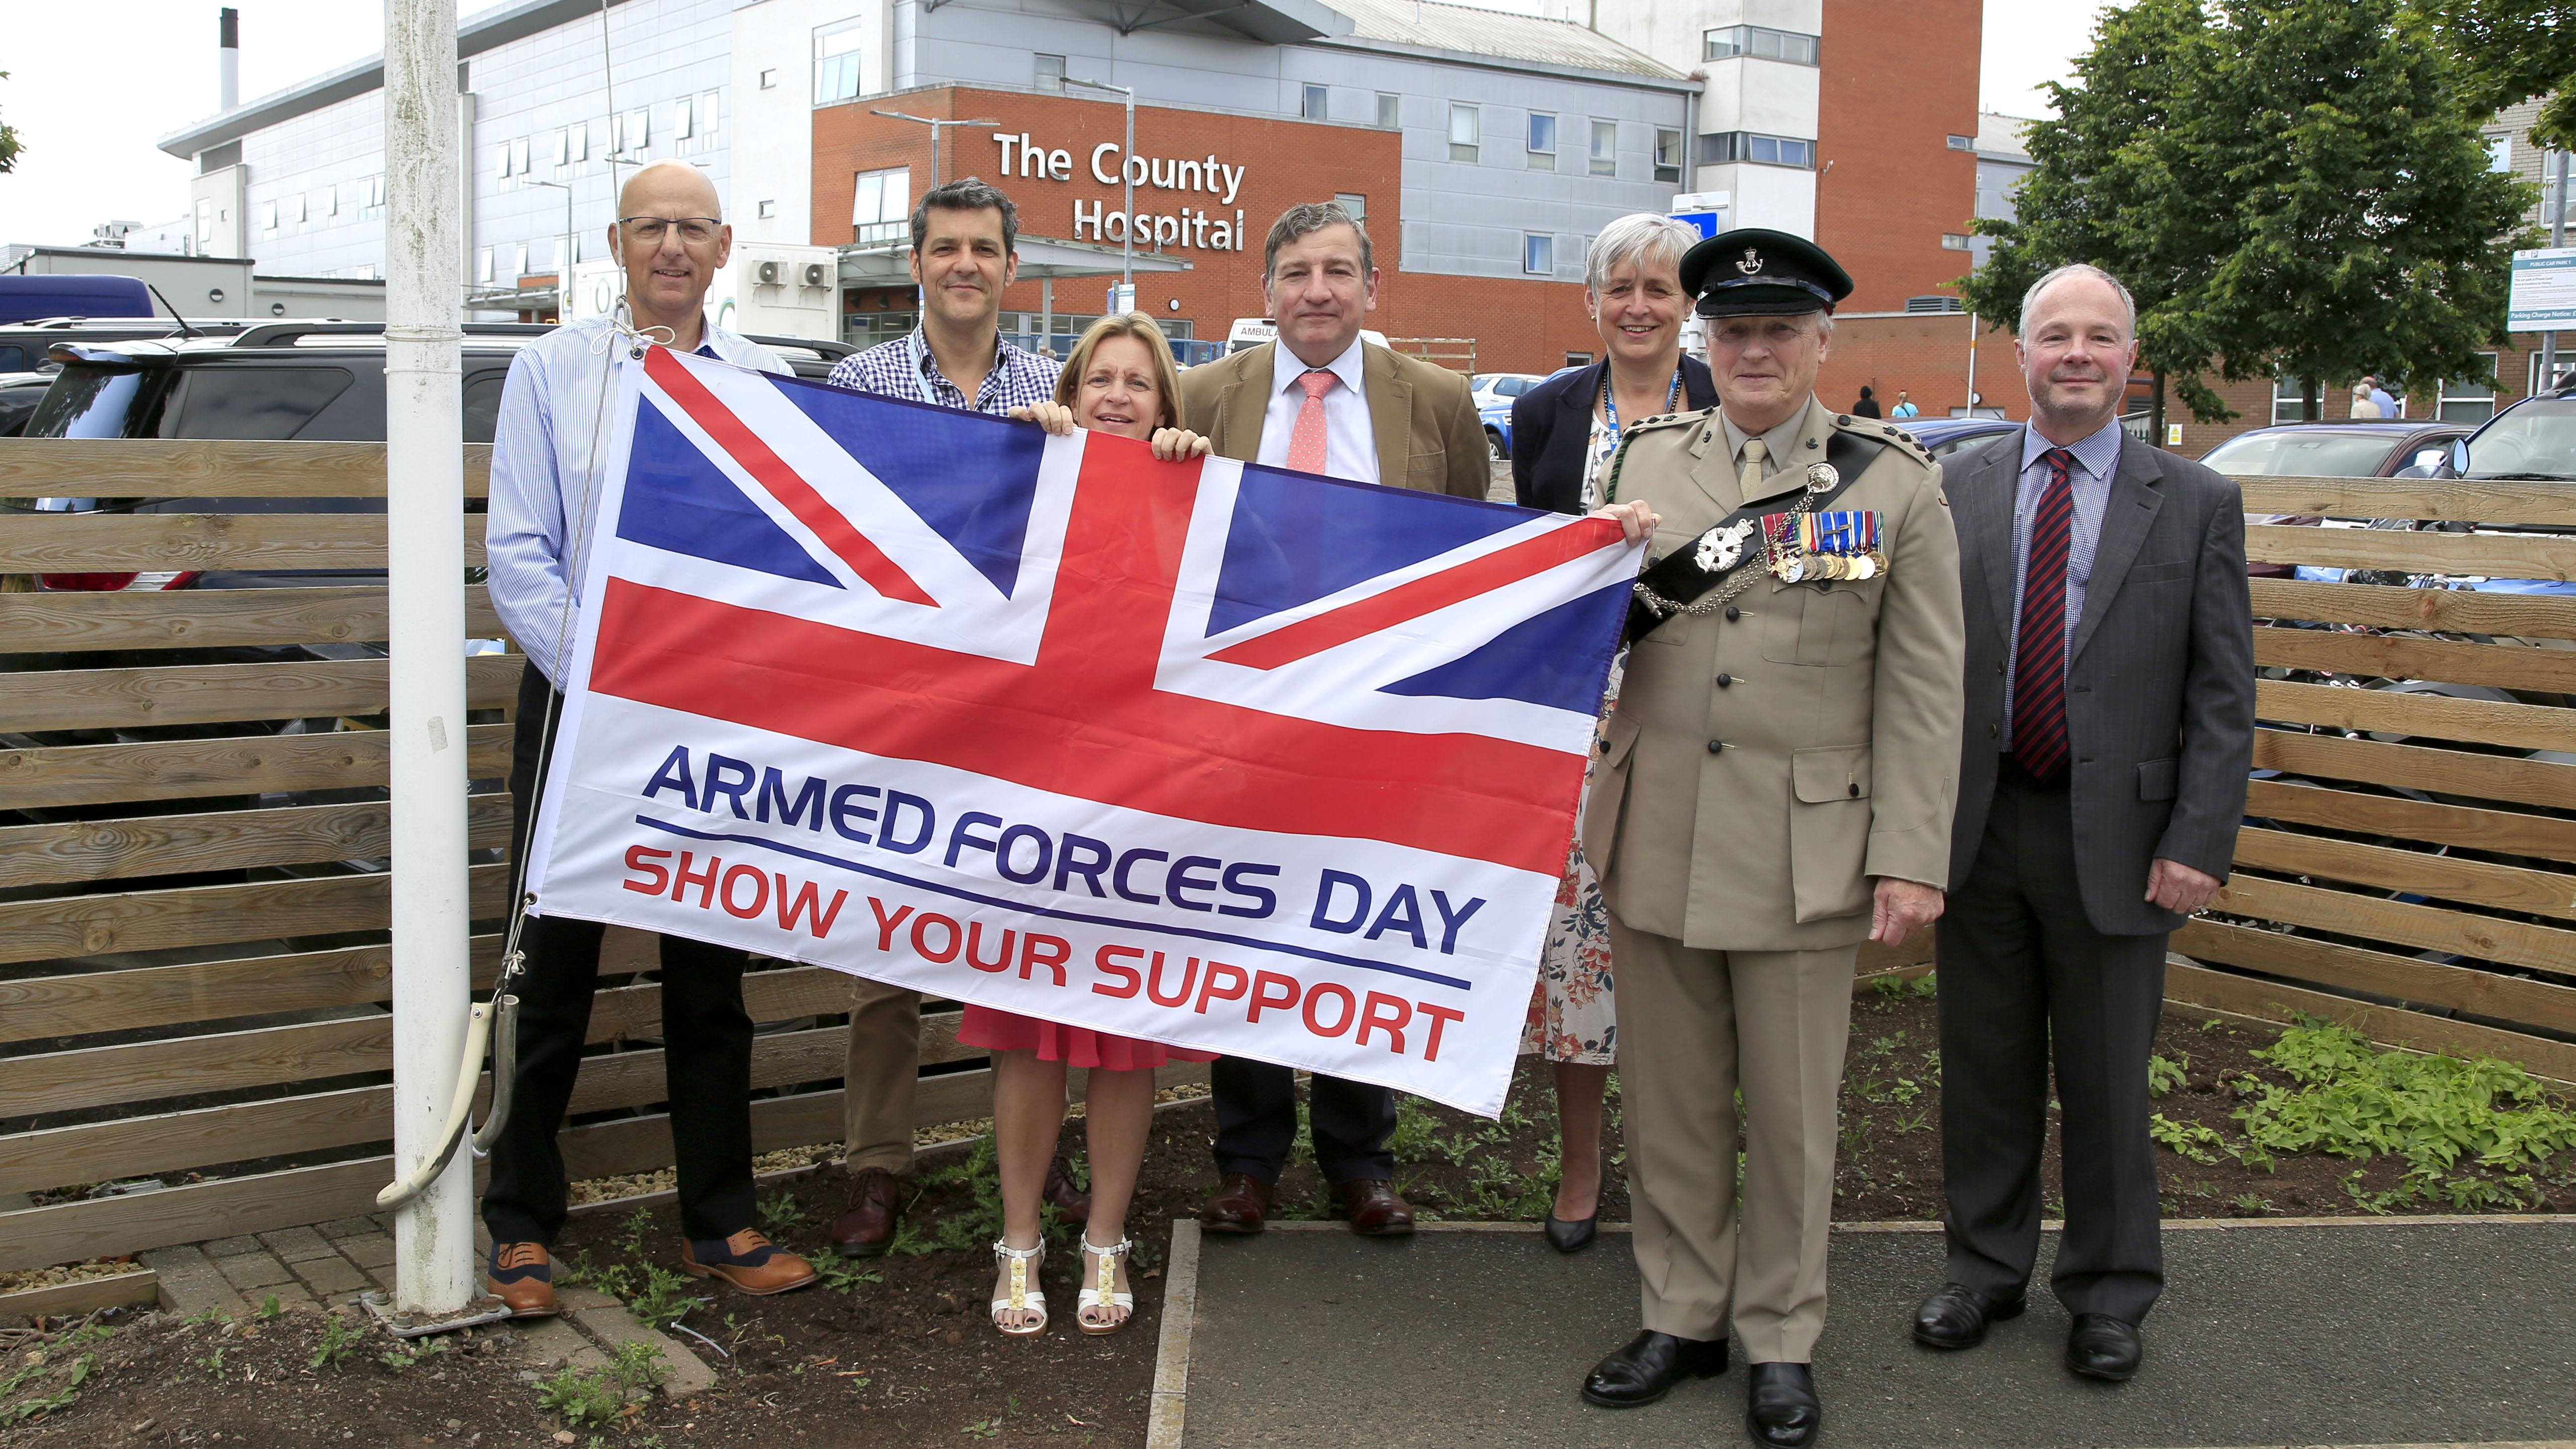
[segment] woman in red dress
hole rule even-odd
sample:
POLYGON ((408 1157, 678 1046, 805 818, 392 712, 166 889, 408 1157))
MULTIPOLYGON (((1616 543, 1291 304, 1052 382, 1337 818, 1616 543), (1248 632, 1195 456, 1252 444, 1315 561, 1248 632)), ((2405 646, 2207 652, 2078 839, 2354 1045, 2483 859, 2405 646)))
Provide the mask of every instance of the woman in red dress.
MULTIPOLYGON (((992 1051, 995 1087, 994 1136, 1004 1210, 1004 1237, 994 1245, 998 1270, 992 1310, 995 1326, 1009 1336, 1035 1335, 1047 1325, 1046 1303, 1038 1284, 1041 1192, 1065 1114, 1067 1067, 1087 1069, 1086 1119, 1091 1212, 1084 1234, 1076 1324, 1086 1335, 1114 1332, 1133 1314, 1124 1226, 1150 1131, 1154 1099, 1154 1070, 1170 1061, 1210 1061, 1217 1053, 1186 1050, 969 1004, 958 1033, 959 1043, 992 1051), (1115 1241, 1094 1241, 1104 1231, 1115 1241)), ((1177 378, 1169 349, 1152 317, 1133 312, 1105 317, 1084 334, 1059 376, 1055 402, 1013 412, 1060 434, 1079 428, 1149 441, 1156 456, 1169 460, 1206 454, 1206 439, 1177 427, 1177 378)))

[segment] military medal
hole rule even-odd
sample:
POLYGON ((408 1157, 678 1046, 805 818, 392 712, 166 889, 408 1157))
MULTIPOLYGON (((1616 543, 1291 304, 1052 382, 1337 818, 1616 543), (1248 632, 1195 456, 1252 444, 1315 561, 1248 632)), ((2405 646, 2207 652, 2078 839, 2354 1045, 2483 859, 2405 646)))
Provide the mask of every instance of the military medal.
POLYGON ((1840 482, 1839 472, 1831 463, 1819 461, 1807 466, 1805 488, 1810 494, 1821 495, 1832 491, 1840 482))

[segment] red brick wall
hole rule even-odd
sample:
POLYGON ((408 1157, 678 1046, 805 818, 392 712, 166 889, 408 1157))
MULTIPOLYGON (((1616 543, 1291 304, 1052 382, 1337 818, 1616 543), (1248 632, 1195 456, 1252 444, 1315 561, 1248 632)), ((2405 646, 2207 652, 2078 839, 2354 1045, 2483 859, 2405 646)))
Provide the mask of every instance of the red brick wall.
POLYGON ((1983 0, 1824 0, 1821 47, 1816 238, 1849 272, 1857 285, 1847 311, 1900 310, 1908 296, 1955 291, 1954 283, 1970 269, 1970 253, 1941 248, 1941 234, 1967 232, 1975 204, 1974 154, 1947 149, 1947 135, 1974 136, 1976 130, 1983 0))
MULTIPOLYGON (((1970 316, 1954 313, 1887 316, 1845 316, 1838 318, 1826 361, 1819 370, 1818 393, 1831 407, 1849 409, 1863 384, 1873 387, 1883 408, 1893 408, 1899 389, 1907 390, 1925 418, 1949 417, 1951 409, 1967 405, 1970 316)), ((1986 407, 2002 408, 2006 416, 2018 420, 2028 416, 2028 397, 2014 361, 2009 331, 1988 328, 1976 346, 1976 387, 1986 407)))
MULTIPOLYGON (((1364 196, 1381 279, 1379 306, 1367 324, 1393 338, 1474 338, 1477 371, 1553 372, 1570 352, 1598 353, 1602 344, 1585 314, 1580 284, 1407 273, 1400 269, 1400 148, 1396 133, 1358 127, 1139 106, 1135 154, 1150 157, 1215 156, 1246 171, 1234 201, 1138 186, 1136 210, 1167 214, 1183 203, 1229 222, 1240 209, 1248 235, 1238 252, 1174 246, 1169 253, 1194 265, 1189 273, 1137 273, 1137 306, 1158 318, 1189 319, 1198 338, 1223 340, 1233 318, 1266 315, 1261 293, 1261 243, 1270 223, 1290 205, 1350 192, 1364 196)), ((1122 107, 1068 98, 945 88, 905 95, 902 109, 929 117, 991 117, 1000 124, 944 132, 941 178, 978 175, 1012 195, 1027 235, 1072 239, 1075 200, 1117 211, 1121 189, 1097 182, 1087 164, 1095 144, 1124 140, 1122 107), (1070 181, 1001 174, 1001 149, 990 137, 1006 131, 1071 154, 1070 181)), ((908 164, 915 198, 930 184, 929 127, 868 114, 879 99, 814 112, 814 244, 845 245, 856 174, 908 164)), ((1054 301, 1059 312, 1098 313, 1111 277, 1058 282, 1054 301)), ((1005 294, 1005 309, 1035 312, 1040 306, 1040 285, 1022 281, 1005 294)))

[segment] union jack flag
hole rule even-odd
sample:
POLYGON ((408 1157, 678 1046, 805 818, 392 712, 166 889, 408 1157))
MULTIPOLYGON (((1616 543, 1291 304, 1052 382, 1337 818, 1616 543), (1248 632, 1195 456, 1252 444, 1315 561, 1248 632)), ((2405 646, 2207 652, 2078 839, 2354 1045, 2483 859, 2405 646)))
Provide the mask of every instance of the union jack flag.
POLYGON ((1498 1107, 1557 876, 1562 869, 1608 666, 1639 555, 1613 525, 1211 459, 1161 464, 1140 442, 1019 424, 765 374, 656 348, 628 377, 616 471, 580 581, 581 629, 531 874, 544 910, 726 941, 1081 1025, 1391 1082, 1487 1111, 1498 1107), (852 914, 816 930, 840 891, 852 914))

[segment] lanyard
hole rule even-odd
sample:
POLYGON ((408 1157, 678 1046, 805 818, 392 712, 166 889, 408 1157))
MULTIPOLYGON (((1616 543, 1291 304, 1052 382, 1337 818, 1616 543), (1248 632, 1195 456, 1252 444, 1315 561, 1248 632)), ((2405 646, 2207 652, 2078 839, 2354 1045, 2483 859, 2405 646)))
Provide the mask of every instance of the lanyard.
MULTIPOLYGON (((948 406, 935 395, 924 364, 929 357, 923 330, 918 326, 907 336, 909 347, 909 373, 911 384, 922 402, 935 406, 948 406)), ((997 336, 994 360, 985 380, 988 385, 1003 371, 1004 359, 997 336)), ((979 411, 980 396, 970 398, 952 381, 946 380, 943 375, 942 380, 962 398, 964 410, 979 411)))
MULTIPOLYGON (((1619 435, 1621 427, 1613 394, 1611 368, 1605 363, 1601 386, 1601 395, 1610 438, 1615 442, 1619 435)), ((1682 367, 1677 364, 1671 387, 1666 412, 1679 411, 1683 396, 1684 375, 1682 367)))

